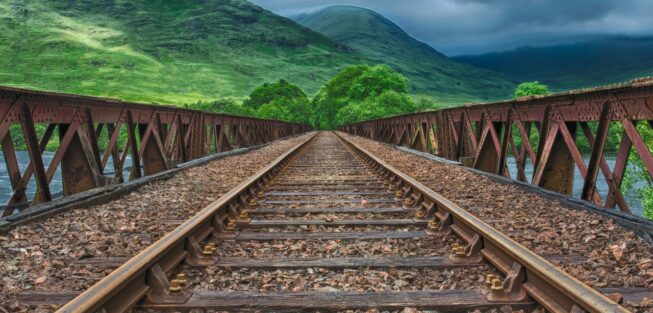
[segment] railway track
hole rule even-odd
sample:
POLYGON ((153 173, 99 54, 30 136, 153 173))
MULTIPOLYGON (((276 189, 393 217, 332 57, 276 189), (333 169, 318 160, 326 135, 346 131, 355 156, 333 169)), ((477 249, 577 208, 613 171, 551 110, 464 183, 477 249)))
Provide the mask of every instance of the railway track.
POLYGON ((623 307, 556 268, 544 258, 533 253, 489 225, 358 147, 332 133, 323 132, 296 147, 139 254, 61 308, 59 312, 189 311, 193 310, 206 311, 331 311, 374 308, 400 311, 406 307, 447 312, 461 312, 506 308, 530 311, 540 308, 553 312, 627 312, 623 307))

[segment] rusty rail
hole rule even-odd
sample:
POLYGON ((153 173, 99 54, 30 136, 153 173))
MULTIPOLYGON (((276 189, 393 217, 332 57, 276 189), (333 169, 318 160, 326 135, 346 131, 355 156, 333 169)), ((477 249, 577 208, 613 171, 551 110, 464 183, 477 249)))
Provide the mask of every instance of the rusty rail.
POLYGON ((175 166, 213 153, 265 143, 283 137, 309 131, 309 126, 275 121, 210 113, 170 106, 148 105, 124 102, 118 100, 63 94, 41 92, 4 87, 0 87, 0 140, 13 191, 0 213, 4 217, 20 212, 30 205, 50 201, 53 197, 50 183, 60 167, 63 187, 63 196, 67 196, 91 189, 159 173, 175 166), (18 139, 23 139, 28 152, 30 161, 27 167, 21 172, 14 142, 18 139), (43 155, 48 143, 59 143, 51 161, 45 166, 43 155), (36 184, 36 193, 32 199, 28 198, 27 187, 32 178, 36 184), (124 174, 128 155, 132 165, 127 178, 124 174), (108 173, 107 168, 111 162, 113 169, 108 173))
POLYGON ((313 135, 276 159, 270 164, 224 195, 219 199, 202 210, 188 220, 114 271, 102 280, 62 307, 58 312, 95 312, 99 310, 106 312, 126 312, 142 299, 155 300, 169 295, 168 288, 170 284, 166 274, 182 262, 201 263, 206 260, 198 244, 206 238, 224 231, 225 227, 231 220, 235 220, 240 216, 241 212, 250 206, 251 201, 255 201, 258 192, 262 191, 261 186, 268 181, 299 153, 300 149, 317 135, 313 135))
POLYGON ((456 253, 449 257, 455 263, 477 262, 482 259, 486 260, 502 272, 506 277, 501 282, 502 290, 498 292, 491 292, 487 296, 490 301, 522 301, 530 296, 550 312, 628 312, 627 310, 595 290, 566 273, 542 257, 536 254, 475 216, 394 167, 343 137, 339 136, 352 150, 366 160, 366 162, 380 174, 390 180, 393 187, 398 190, 398 195, 419 206, 420 210, 416 213, 416 217, 432 220, 434 230, 441 234, 453 233, 465 241, 465 245, 456 253))
POLYGON ((430 112, 416 113, 362 122, 341 127, 340 131, 392 144, 405 146, 434 154, 447 159, 459 161, 466 165, 486 172, 498 174, 567 195, 572 195, 575 167, 579 170, 584 183, 581 198, 607 208, 618 208, 625 213, 632 213, 620 190, 632 149, 643 163, 649 175, 653 176, 653 160, 650 145, 643 140, 637 126, 653 130, 653 79, 644 79, 616 86, 556 94, 549 96, 520 98, 516 100, 493 103, 469 105, 430 112), (611 126, 621 128, 621 141, 618 147, 614 169, 609 167, 604 152, 608 136, 608 131, 611 126), (577 140, 582 136, 589 144, 591 155, 587 164, 583 158, 577 140), (596 187, 599 172, 601 172, 610 190, 607 195, 600 195, 596 187), (506 165, 508 156, 514 156, 518 173, 511 173, 506 165), (534 165, 532 177, 527 178, 525 165, 529 162, 534 165), (539 135, 539 142, 531 142, 531 135, 539 135))
MULTIPOLYGON (((493 279, 493 283, 501 286, 484 295, 487 301, 498 304, 532 302, 532 298, 551 312, 627 312, 624 308, 556 267, 547 261, 428 188, 344 138, 340 137, 345 144, 377 173, 398 198, 405 199, 404 203, 414 208, 416 221, 428 222, 430 235, 437 236, 457 235, 465 242, 464 246, 454 247, 454 253, 447 258, 454 264, 477 264, 486 259, 505 275, 504 279, 493 279)), ((234 231, 238 223, 249 224, 247 212, 251 212, 268 184, 276 179, 279 173, 298 156, 314 136, 301 143, 188 220, 61 308, 58 312, 125 312, 138 305, 168 309, 174 311, 187 305, 193 298, 193 291, 185 289, 174 293, 170 292, 171 282, 168 278, 177 266, 183 263, 190 266, 199 267, 214 264, 219 258, 204 254, 200 243, 213 236, 218 239, 235 240, 238 235, 234 231)), ((345 307, 360 305, 352 302, 346 303, 345 307)), ((207 243, 204 250, 212 248, 207 243)))

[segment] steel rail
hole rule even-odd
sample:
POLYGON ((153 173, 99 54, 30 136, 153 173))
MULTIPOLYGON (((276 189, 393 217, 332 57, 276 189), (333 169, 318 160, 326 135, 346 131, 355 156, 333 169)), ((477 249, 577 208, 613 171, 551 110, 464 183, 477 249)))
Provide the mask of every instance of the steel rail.
POLYGON ((456 259, 462 263, 467 259, 474 259, 481 256, 495 266, 507 276, 503 282, 504 294, 489 295, 499 301, 520 296, 524 291, 551 312, 630 312, 618 304, 570 275, 509 237, 411 177, 405 174, 361 147, 350 141, 340 134, 335 133, 343 142, 377 170, 396 183, 395 187, 402 188, 404 196, 424 201, 426 208, 432 204, 433 214, 445 228, 450 229, 469 244, 465 247, 465 255, 456 259))
POLYGON ((122 312, 127 311, 139 301, 146 297, 156 283, 158 273, 164 273, 170 271, 188 257, 198 257, 192 255, 193 246, 211 235, 227 217, 238 215, 238 206, 246 206, 251 196, 255 197, 259 182, 266 181, 292 160, 306 144, 316 137, 316 133, 280 156, 271 163, 186 221, 178 227, 141 252, 94 285, 59 309, 57 312, 66 313, 95 312, 99 310, 106 312, 122 312))

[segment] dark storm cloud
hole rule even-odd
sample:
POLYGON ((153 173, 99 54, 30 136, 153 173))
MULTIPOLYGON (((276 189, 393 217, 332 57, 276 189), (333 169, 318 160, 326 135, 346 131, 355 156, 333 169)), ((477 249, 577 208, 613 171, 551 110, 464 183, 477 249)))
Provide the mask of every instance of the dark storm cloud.
POLYGON ((520 46, 564 42, 592 38, 597 36, 621 34, 630 35, 653 35, 653 0, 402 0, 253 0, 258 4, 270 10, 286 16, 313 11, 330 5, 347 4, 365 7, 376 11, 391 19, 415 37, 432 45, 446 54, 466 54, 508 49, 520 46))

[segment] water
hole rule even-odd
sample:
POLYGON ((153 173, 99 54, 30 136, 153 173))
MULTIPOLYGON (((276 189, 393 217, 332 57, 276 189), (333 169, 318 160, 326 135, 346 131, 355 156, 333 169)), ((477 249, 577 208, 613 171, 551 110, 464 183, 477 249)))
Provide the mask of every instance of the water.
MULTIPOLYGON (((4 159, 4 155, 0 154, 0 203, 6 203, 12 193, 12 189, 4 159)), ((636 196, 635 191, 644 186, 644 182, 636 184, 632 190, 624 195, 634 215, 642 216, 642 206, 641 202, 636 196)), ((60 168, 57 168, 56 172, 50 184, 51 193, 54 195, 60 195, 62 191, 62 181, 60 168)), ((579 198, 583 187, 583 181, 579 172, 576 168, 573 190, 573 196, 579 198)), ((29 155, 26 151, 16 151, 20 169, 22 173, 28 165, 30 160, 29 155)), ((599 173, 597 181, 597 188, 604 200, 609 188, 601 172, 599 173)), ((507 163, 512 177, 516 177, 517 171, 516 161, 514 157, 510 157, 507 163)), ((33 176, 27 187, 27 195, 30 200, 36 191, 36 185, 33 176)), ((132 165, 130 156, 128 155, 124 167, 123 174, 126 180, 129 176, 129 169, 132 165)), ((528 159, 525 168, 525 172, 529 183, 533 173, 533 167, 528 159)), ((53 157, 54 153, 45 151, 43 155, 44 163, 47 168, 53 157)), ((614 156, 606 156, 606 160, 610 167, 613 168, 616 160, 614 156)), ((106 167, 107 172, 113 172, 113 163, 111 157, 106 167)), ((586 164, 590 163, 586 155, 585 160, 586 164)))
MULTIPOLYGON (((5 159, 3 154, 0 154, 0 203, 6 204, 11 195, 13 190, 6 165, 5 159)), ((54 175, 50 183, 50 191, 54 198, 62 195, 63 189, 60 165, 59 165, 56 170, 54 175)), ((21 175, 30 163, 30 158, 27 151, 16 151, 16 155, 21 173, 21 175)), ((36 191, 36 183, 33 174, 32 177, 28 183, 26 192, 29 199, 32 199, 36 191)), ((128 180, 129 174, 129 169, 132 165, 131 158, 128 154, 123 169, 123 177, 128 180)), ((54 152, 47 151, 43 153, 43 160, 46 170, 54 156, 54 152)), ((105 175, 112 176, 114 174, 107 174, 113 172, 113 161, 110 157, 105 168, 105 175)))
MULTIPOLYGON (((641 216, 643 208, 642 205, 641 200, 637 198, 636 190, 645 186, 643 182, 637 182, 629 192, 625 193, 624 197, 634 215, 641 216)), ((576 199, 581 197, 584 181, 577 167, 575 167, 575 171, 573 187, 573 195, 576 199)), ((605 201, 609 188, 601 170, 597 177, 596 187, 603 201, 605 201)), ((516 160, 512 156, 508 158, 507 163, 511 175, 515 180, 518 174, 516 160)), ((528 158, 525 165, 525 174, 528 181, 530 183, 534 170, 533 165, 528 158)), ((606 161, 611 170, 613 169, 616 161, 616 156, 605 156, 606 161)), ((584 160, 586 167, 589 163, 589 156, 584 156, 584 160)))

